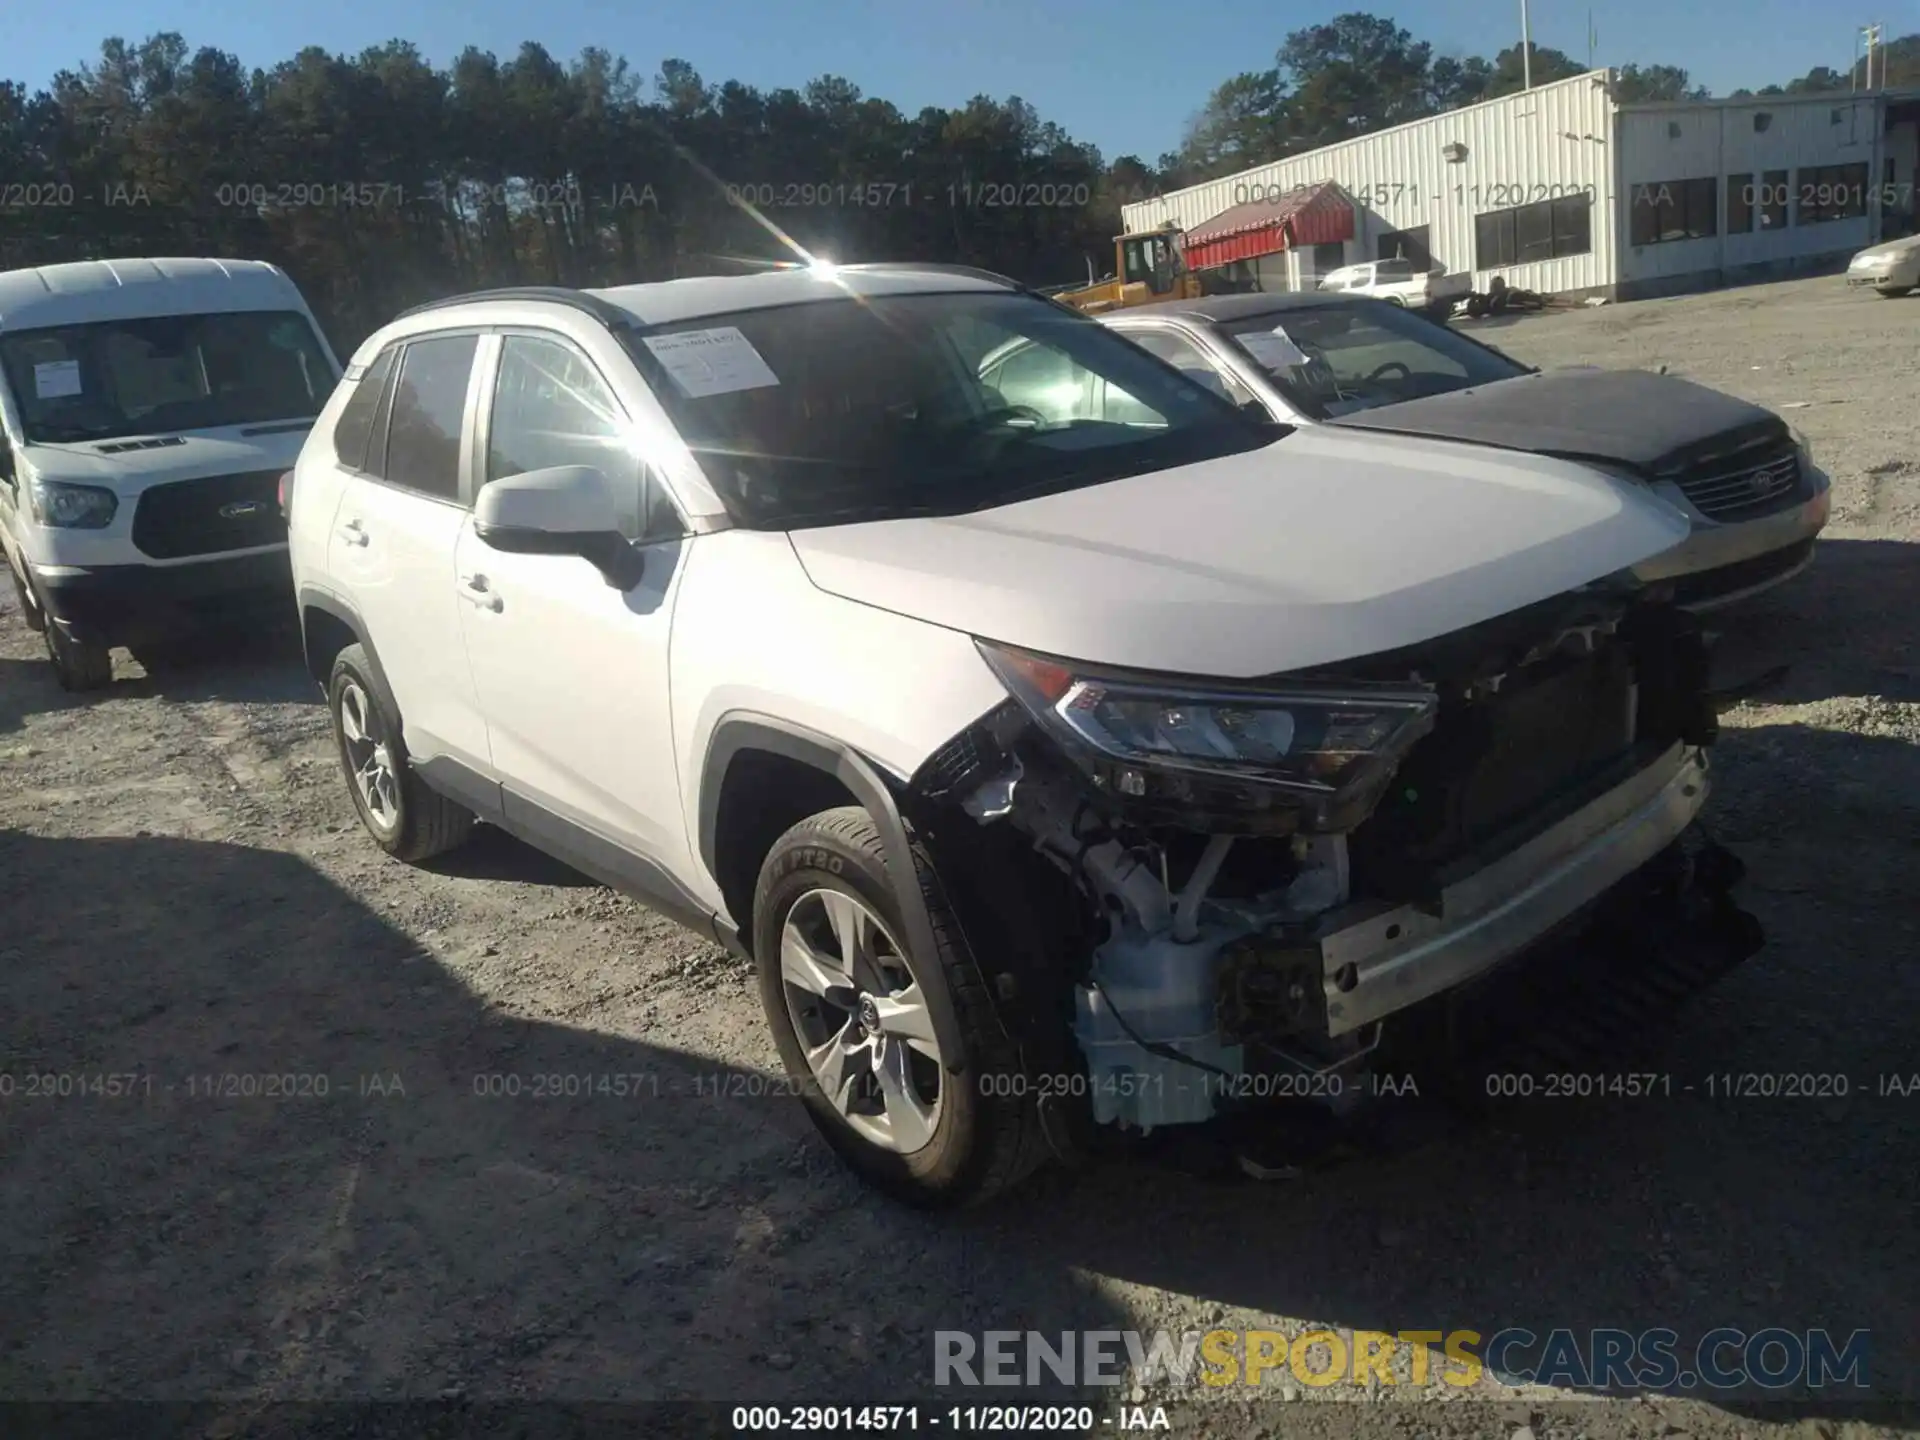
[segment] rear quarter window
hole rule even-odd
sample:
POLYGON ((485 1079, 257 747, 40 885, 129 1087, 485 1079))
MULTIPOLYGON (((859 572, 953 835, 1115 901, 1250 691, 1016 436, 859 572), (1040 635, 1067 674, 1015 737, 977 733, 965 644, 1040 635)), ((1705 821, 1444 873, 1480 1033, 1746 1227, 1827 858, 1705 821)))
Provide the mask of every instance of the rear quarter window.
POLYGON ((370 438, 374 427, 375 413, 386 386, 397 347, 390 345, 379 353, 358 381, 352 382, 352 393, 336 421, 333 438, 336 458, 343 467, 356 471, 365 470, 370 438))

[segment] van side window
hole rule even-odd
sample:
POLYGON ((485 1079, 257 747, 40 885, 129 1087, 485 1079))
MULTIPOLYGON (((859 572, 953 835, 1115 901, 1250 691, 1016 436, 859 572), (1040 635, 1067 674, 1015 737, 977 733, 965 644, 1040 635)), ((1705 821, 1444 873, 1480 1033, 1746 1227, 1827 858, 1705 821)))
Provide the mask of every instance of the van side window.
POLYGON ((369 442, 374 428, 375 412, 381 400, 398 346, 392 344, 379 352, 355 385, 354 392, 342 411, 334 433, 336 456, 341 466, 357 471, 365 469, 369 442))
POLYGON ((392 401, 382 478, 446 501, 459 499, 459 453, 465 402, 478 336, 467 334, 435 337, 409 343, 402 356, 392 401))
POLYGON ((631 424, 619 402, 588 359, 566 343, 533 336, 509 335, 504 338, 489 427, 485 481, 556 466, 583 465, 598 469, 608 480, 618 503, 620 532, 630 540, 651 540, 684 533, 684 528, 656 474, 633 450, 631 424))

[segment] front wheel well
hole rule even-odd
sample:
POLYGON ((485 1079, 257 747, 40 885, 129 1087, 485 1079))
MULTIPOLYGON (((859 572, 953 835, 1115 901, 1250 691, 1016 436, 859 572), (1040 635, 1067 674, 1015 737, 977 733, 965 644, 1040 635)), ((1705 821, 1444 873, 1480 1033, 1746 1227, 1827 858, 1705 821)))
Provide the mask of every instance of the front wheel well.
POLYGON ((711 864, 728 912, 737 927, 742 944, 750 948, 753 925, 752 904, 761 868, 775 841, 794 824, 822 811, 860 802, 837 777, 802 760, 765 750, 746 748, 735 753, 726 767, 715 812, 711 864))

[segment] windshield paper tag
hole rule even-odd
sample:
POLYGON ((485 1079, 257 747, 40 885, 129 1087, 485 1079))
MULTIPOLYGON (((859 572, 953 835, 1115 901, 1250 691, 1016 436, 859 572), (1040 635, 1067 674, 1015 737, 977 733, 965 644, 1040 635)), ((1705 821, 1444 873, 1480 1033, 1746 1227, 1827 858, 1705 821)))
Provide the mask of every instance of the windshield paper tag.
POLYGON ((76 396, 82 392, 78 360, 63 361, 35 363, 34 368, 36 397, 43 400, 76 396))
POLYGON ((781 383, 755 348, 737 328, 729 326, 644 338, 645 344, 689 398, 701 398, 737 391, 775 386, 781 383))
POLYGON ((1305 366, 1310 363, 1306 354, 1295 344, 1282 327, 1277 326, 1269 333, 1243 334, 1237 337, 1242 345, 1265 367, 1278 368, 1305 366))

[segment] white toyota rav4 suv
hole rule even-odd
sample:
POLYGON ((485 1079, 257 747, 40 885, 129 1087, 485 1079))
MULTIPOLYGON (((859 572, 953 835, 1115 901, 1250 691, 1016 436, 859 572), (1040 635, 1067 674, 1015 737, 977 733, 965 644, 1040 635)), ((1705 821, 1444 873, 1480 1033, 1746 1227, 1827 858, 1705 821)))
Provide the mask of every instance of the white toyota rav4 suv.
POLYGON ((1727 897, 1738 863, 1698 834, 1716 711, 1694 622, 1627 572, 1687 536, 1686 520, 1643 489, 1567 462, 1434 440, 1258 421, 1097 323, 983 271, 863 265, 584 291, 498 290, 412 310, 363 344, 300 456, 289 498, 292 557, 310 670, 326 691, 353 803, 383 849, 416 860, 459 844, 478 816, 753 957, 777 1046, 825 1138, 869 1181, 918 1204, 976 1200, 1103 1139, 1178 1125, 1240 1134, 1281 1096, 1319 1103, 1360 1094, 1379 1065, 1456 1051, 1468 1018, 1558 1045, 1534 1000, 1571 976, 1558 1010, 1594 1032, 1633 1026, 1758 948, 1758 929, 1727 897), (981 366, 1022 339, 1064 383, 1125 396, 1127 420, 1050 421, 985 384, 981 366))

